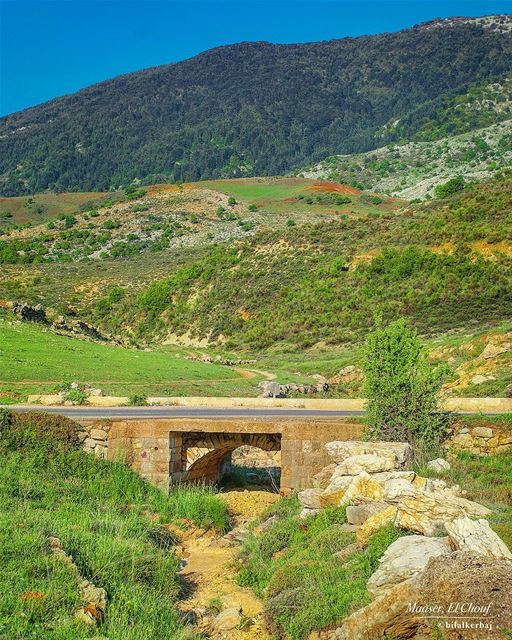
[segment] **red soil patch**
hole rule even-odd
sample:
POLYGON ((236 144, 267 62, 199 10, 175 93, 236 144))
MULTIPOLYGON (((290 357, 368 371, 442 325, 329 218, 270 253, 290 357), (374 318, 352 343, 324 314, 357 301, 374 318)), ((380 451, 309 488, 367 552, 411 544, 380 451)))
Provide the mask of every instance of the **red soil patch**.
POLYGON ((331 182, 327 181, 322 181, 314 184, 307 188, 313 191, 319 191, 326 192, 347 194, 352 195, 356 195, 360 193, 358 189, 345 185, 331 182))

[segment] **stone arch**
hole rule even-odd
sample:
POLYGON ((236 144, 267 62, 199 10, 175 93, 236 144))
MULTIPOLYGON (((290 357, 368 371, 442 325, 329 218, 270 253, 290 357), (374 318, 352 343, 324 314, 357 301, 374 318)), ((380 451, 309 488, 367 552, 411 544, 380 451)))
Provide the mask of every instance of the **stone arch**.
POLYGON ((181 482, 218 482, 233 451, 243 445, 247 445, 259 448, 265 451, 281 451, 281 434, 216 433, 188 433, 182 439, 182 465, 181 482))

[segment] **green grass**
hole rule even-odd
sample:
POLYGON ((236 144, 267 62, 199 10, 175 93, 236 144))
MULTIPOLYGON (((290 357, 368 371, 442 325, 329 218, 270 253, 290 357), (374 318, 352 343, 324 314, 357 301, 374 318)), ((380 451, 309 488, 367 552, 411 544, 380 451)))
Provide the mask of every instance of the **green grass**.
POLYGON ((14 224, 39 224, 62 215, 75 214, 81 206, 91 201, 97 202, 106 198, 111 194, 98 192, 78 192, 76 193, 43 193, 30 196, 0 197, 0 219, 5 220, 4 225, 14 224), (5 218, 1 215, 7 212, 11 213, 13 217, 5 218))
POLYGON ((100 460, 79 450, 76 433, 78 425, 65 419, 44 415, 19 417, 2 414, 0 446, 2 461, 0 472, 0 539, 3 566, 0 575, 0 636, 12 640, 77 640, 94 637, 107 637, 111 640, 161 640, 163 628, 167 639, 180 640, 193 637, 183 626, 175 603, 181 590, 178 578, 179 561, 173 549, 173 538, 162 524, 185 516, 200 526, 208 524, 226 528, 227 513, 221 502, 210 493, 204 494, 196 490, 186 497, 186 489, 180 490, 179 499, 166 497, 123 465, 100 460), (52 555, 48 547, 49 536, 57 536, 78 567, 81 575, 107 591, 107 611, 101 624, 92 628, 74 619, 74 613, 83 604, 76 578, 70 568, 52 555))
POLYGON ((239 559, 240 569, 237 580, 239 584, 251 587, 264 601, 264 615, 267 625, 275 637, 297 640, 305 639, 310 632, 333 624, 369 602, 366 583, 385 549, 403 533, 391 527, 383 528, 372 537, 366 549, 352 551, 343 561, 333 557, 333 553, 340 551, 356 540, 354 534, 342 530, 341 525, 346 521, 345 508, 331 508, 302 522, 296 517, 300 507, 296 496, 279 501, 260 520, 275 514, 278 519, 262 533, 257 534, 253 532, 246 542, 239 559))
POLYGON ((295 213, 308 214, 312 217, 323 213, 332 214, 359 214, 384 211, 390 207, 395 209, 397 205, 384 196, 383 203, 378 205, 363 201, 358 194, 347 194, 349 202, 338 204, 326 200, 322 201, 317 199, 326 193, 310 188, 319 183, 314 179, 293 178, 248 178, 244 179, 233 179, 205 181, 198 184, 231 196, 247 205, 255 205, 259 210, 277 214, 291 214, 295 213))
POLYGON ((148 352, 100 344, 57 335, 37 324, 13 322, 4 314, 0 319, 0 390, 3 402, 24 400, 29 393, 50 393, 61 383, 74 381, 103 389, 106 394, 132 396, 136 394, 149 395, 255 395, 261 375, 247 381, 232 368, 188 360, 182 350, 161 349, 148 352))

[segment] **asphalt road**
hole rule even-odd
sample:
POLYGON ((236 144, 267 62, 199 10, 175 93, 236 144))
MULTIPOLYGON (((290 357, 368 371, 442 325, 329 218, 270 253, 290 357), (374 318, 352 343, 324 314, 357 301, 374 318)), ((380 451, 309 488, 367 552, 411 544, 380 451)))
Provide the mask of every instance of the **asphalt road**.
POLYGON ((195 417, 200 418, 261 417, 352 417, 364 415, 364 411, 317 410, 294 408, 249 408, 245 407, 235 408, 182 407, 172 406, 124 407, 86 407, 76 406, 72 407, 28 405, 11 405, 6 408, 16 411, 44 411, 50 413, 54 413, 77 419, 116 418, 124 419, 151 418, 195 417))

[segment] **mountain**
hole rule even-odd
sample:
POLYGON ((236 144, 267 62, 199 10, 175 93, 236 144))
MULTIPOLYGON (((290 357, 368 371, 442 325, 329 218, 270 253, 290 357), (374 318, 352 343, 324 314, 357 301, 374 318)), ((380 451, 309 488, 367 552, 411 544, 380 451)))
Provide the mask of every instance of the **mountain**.
POLYGON ((406 137, 411 138, 446 109, 446 101, 468 92, 472 86, 502 80, 512 71, 512 16, 507 15, 473 19, 467 18, 437 20, 395 33, 297 45, 281 45, 264 42, 241 43, 214 49, 185 61, 132 73, 93 86, 79 92, 0 119, 0 192, 7 196, 47 190, 107 190, 139 179, 145 182, 279 174, 316 162, 335 153, 363 152, 406 137))

